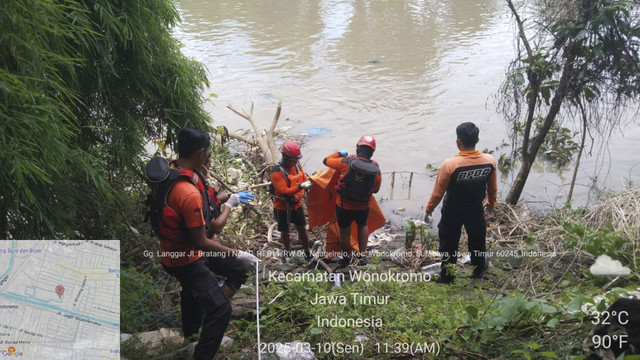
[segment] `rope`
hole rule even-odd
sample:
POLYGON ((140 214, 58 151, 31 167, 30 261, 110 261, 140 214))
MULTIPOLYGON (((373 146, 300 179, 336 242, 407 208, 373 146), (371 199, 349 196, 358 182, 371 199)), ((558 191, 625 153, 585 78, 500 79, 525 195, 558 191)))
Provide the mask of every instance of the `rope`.
POLYGON ((156 282, 142 299, 136 304, 124 313, 123 317, 126 317, 127 314, 142 303, 152 292, 155 287, 168 275, 167 272, 164 272, 163 276, 156 282))
POLYGON ((143 317, 146 317, 143 319, 146 323, 147 318, 154 318, 159 317, 163 314, 174 310, 180 307, 180 305, 179 305, 174 306, 174 307, 157 312, 146 314, 142 314, 135 318, 132 322, 132 329, 137 329, 137 324, 140 320, 139 319, 143 317))

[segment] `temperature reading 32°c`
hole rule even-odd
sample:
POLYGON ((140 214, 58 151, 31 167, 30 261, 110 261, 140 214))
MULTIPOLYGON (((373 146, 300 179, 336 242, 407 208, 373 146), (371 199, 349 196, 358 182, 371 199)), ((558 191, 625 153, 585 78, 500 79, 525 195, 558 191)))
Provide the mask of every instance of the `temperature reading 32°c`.
POLYGON ((596 312, 595 314, 595 318, 591 320, 594 325, 598 325, 601 324, 606 325, 610 325, 612 321, 616 322, 621 325, 626 325, 629 321, 629 315, 627 311, 603 311, 602 313, 596 312))

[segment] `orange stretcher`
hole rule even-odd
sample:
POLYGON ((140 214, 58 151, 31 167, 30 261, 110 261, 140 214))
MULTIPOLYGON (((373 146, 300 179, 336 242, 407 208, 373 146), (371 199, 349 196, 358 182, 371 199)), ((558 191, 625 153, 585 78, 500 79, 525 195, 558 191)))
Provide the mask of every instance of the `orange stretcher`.
MULTIPOLYGON (((326 246, 327 258, 330 258, 341 251, 339 244, 339 229, 336 218, 335 211, 336 194, 335 187, 337 182, 338 174, 335 169, 328 168, 309 177, 314 184, 308 195, 307 204, 307 210, 310 229, 329 223, 326 239, 326 246)), ((386 220, 382 211, 374 196, 371 196, 369 203, 368 231, 371 233, 383 225, 386 220)), ((357 225, 353 221, 350 241, 351 248, 358 253, 359 249, 357 238, 357 225)))

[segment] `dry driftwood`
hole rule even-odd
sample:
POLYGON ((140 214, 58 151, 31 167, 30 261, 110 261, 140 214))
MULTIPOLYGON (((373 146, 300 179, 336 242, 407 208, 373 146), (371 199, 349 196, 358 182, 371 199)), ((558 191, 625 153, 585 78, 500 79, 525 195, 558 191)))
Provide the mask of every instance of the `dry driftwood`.
POLYGON ((235 139, 257 147, 262 151, 265 161, 267 165, 274 164, 278 161, 278 152, 276 149, 274 141, 274 132, 281 113, 282 104, 279 101, 274 117, 270 126, 268 129, 264 129, 264 133, 260 129, 253 118, 253 102, 248 114, 244 109, 239 110, 230 104, 227 107, 236 114, 250 122, 255 134, 255 139, 246 137, 238 134, 230 133, 229 136, 235 139))

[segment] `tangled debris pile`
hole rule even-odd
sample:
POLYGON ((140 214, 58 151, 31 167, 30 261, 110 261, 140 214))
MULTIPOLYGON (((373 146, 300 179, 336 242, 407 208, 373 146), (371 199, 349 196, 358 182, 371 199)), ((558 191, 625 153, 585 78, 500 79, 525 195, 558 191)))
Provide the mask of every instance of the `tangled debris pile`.
POLYGON ((603 230, 607 228, 608 224, 616 231, 620 232, 623 239, 629 242, 637 242, 640 237, 640 188, 629 188, 608 198, 604 201, 588 209, 583 217, 583 221, 593 229, 597 231, 603 230))

